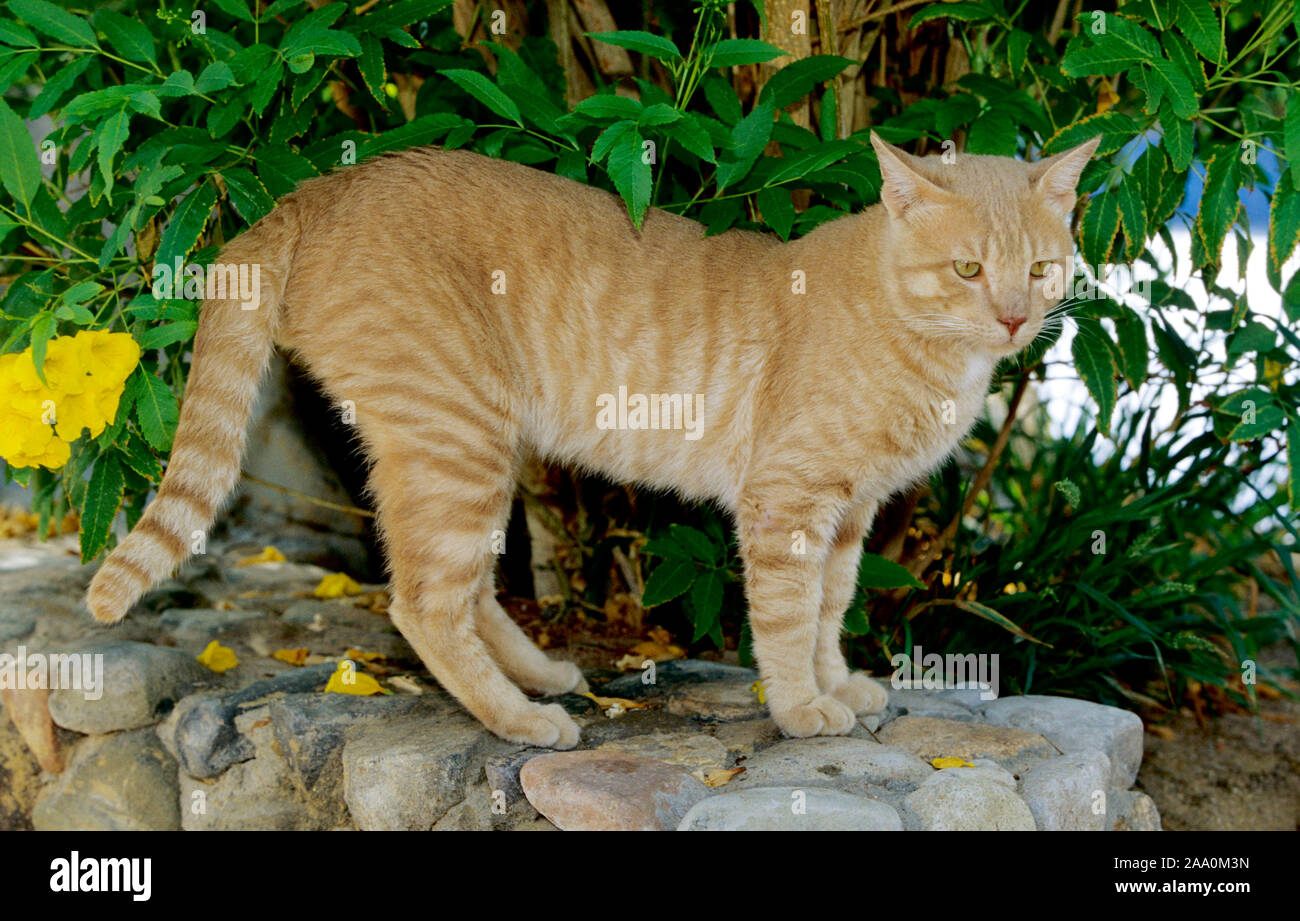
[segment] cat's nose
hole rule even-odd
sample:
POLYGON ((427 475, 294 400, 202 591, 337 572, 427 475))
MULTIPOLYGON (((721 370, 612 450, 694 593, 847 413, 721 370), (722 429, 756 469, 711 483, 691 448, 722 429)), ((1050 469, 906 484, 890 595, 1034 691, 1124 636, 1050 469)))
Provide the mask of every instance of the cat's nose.
POLYGON ((1005 326, 1009 331, 1010 338, 1014 339, 1017 331, 1025 322, 1027 318, 1021 317, 1007 317, 999 319, 999 322, 1005 326))

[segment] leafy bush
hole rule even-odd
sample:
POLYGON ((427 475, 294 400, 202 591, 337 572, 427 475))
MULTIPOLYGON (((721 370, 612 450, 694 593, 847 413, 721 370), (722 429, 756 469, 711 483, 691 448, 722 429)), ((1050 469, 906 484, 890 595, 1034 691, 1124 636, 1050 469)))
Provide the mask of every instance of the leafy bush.
MULTIPOLYGON (((1152 673, 1227 684, 1261 642, 1296 634, 1296 576, 1291 568, 1300 448, 1296 402, 1300 281, 1281 277, 1300 236, 1300 64, 1294 3, 1143 0, 1060 24, 1034 5, 977 0, 879 14, 881 36, 925 34, 966 62, 942 88, 894 68, 872 90, 871 124, 887 140, 925 150, 1046 156, 1100 134, 1103 142, 1081 181, 1080 258, 1090 268, 1121 260, 1169 279, 1158 242, 1174 251, 1171 223, 1187 225, 1209 307, 1160 281, 1146 304, 1123 297, 1078 297, 1030 353, 1004 365, 994 386, 1013 406, 1046 372, 1045 356, 1067 320, 1078 326, 1070 350, 1095 411, 1070 438, 1029 437, 1014 413, 999 431, 983 426, 968 445, 986 457, 978 474, 973 454, 935 474, 930 490, 886 514, 863 565, 863 592, 850 617, 862 660, 873 666, 917 640, 998 647, 1014 659, 1017 686, 1129 694, 1152 673), (1267 277, 1282 296, 1287 320, 1257 310, 1219 274, 1225 239, 1250 248, 1243 194, 1269 197, 1267 277), (1237 595, 1252 577, 1283 610, 1278 616, 1243 617, 1237 595), (1178 401, 1173 424, 1154 427, 1155 404, 1168 392, 1178 401), (1264 575, 1258 559, 1275 553, 1287 578, 1264 575), (936 628, 930 608, 962 610, 936 628), (1260 503, 1239 515, 1243 490, 1260 503), (1098 531, 1109 549, 1091 552, 1098 531)), ((219 245, 268 212, 299 180, 391 150, 434 142, 518 161, 616 191, 637 226, 652 204, 700 220, 712 234, 736 227, 770 230, 786 240, 876 200, 880 175, 864 129, 842 136, 843 72, 862 62, 830 53, 783 60, 781 49, 755 38, 725 37, 723 2, 705 0, 697 12, 655 7, 671 34, 625 29, 591 37, 641 57, 639 74, 570 106, 555 43, 537 35, 465 48, 442 0, 308 7, 300 0, 218 0, 191 15, 128 1, 84 15, 43 0, 9 0, 0 28, 1 247, 11 282, 0 306, 1 351, 46 381, 51 346, 83 330, 129 334, 141 354, 97 429, 47 432, 54 453, 12 449, 5 475, 29 487, 43 524, 79 510, 84 560, 111 546, 114 516, 134 524, 171 448, 199 300, 154 286, 158 273, 211 261, 219 245), (731 75, 781 65, 753 94, 731 75), (27 127, 49 114, 54 126, 35 144, 27 127)), ((642 602, 682 610, 696 640, 732 641, 740 592, 734 551, 716 514, 665 506, 643 551, 652 562, 642 602)), ((574 539, 589 593, 606 585, 611 545, 635 551, 640 520, 574 539)))

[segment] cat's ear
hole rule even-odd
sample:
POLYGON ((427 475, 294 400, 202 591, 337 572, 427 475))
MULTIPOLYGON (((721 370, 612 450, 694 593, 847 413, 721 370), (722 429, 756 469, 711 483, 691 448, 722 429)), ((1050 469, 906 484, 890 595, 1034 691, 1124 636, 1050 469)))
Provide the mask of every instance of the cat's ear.
POLYGON ((1076 188, 1082 171, 1093 155, 1101 139, 1099 135, 1076 147, 1033 164, 1030 175, 1040 194, 1066 217, 1073 209, 1077 200, 1076 188))
POLYGON ((872 130, 870 140, 876 152, 882 176, 881 200, 893 217, 900 217, 933 206, 949 202, 953 198, 950 194, 920 174, 911 163, 912 156, 884 141, 872 130))

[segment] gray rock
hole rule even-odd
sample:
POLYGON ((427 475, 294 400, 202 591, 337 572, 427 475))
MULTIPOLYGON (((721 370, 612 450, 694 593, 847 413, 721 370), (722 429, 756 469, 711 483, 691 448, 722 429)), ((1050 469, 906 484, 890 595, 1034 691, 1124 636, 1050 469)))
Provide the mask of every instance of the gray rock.
POLYGON ((937 772, 904 800, 905 807, 916 819, 921 830, 937 831, 1004 830, 1031 831, 1036 829, 1034 817, 1026 803, 1004 785, 982 776, 976 776, 968 769, 951 769, 937 772))
POLYGON ((713 736, 734 756, 747 756, 782 741, 783 735, 773 720, 766 718, 719 724, 713 736))
POLYGON ((159 736, 187 774, 200 779, 216 777, 232 765, 252 758, 255 754, 254 746, 236 727, 236 718, 242 713, 262 706, 271 699, 279 696, 322 689, 335 669, 335 665, 327 664, 286 671, 272 678, 255 682, 237 691, 225 694, 199 694, 185 698, 159 728, 159 736))
POLYGON ((192 655, 177 649, 132 642, 118 642, 76 650, 83 655, 103 655, 103 689, 99 699, 88 699, 85 691, 66 688, 52 690, 49 702, 50 714, 56 724, 76 732, 95 734, 142 727, 156 723, 169 713, 180 699, 200 687, 217 683, 217 676, 200 665, 192 655))
POLYGON ((975 717, 971 710, 944 692, 912 689, 897 689, 890 687, 888 707, 882 722, 886 723, 901 716, 930 717, 959 721, 972 721, 975 717))
POLYGON ((684 686, 716 681, 735 680, 751 684, 759 678, 756 670, 727 664, 703 660, 680 659, 656 663, 653 684, 645 683, 646 674, 640 671, 624 675, 605 684, 597 693, 601 696, 618 697, 633 699, 650 696, 661 696, 684 686))
POLYGON ((902 823, 898 813, 890 805, 863 796, 819 788, 762 787, 717 795, 699 802, 687 813, 677 828, 682 831, 902 831, 902 823))
POLYGON ((384 615, 350 603, 345 600, 329 601, 302 601, 293 604, 286 609, 281 619, 287 623, 328 628, 348 627, 359 628, 377 632, 396 632, 389 619, 384 615))
POLYGON ((1155 803, 1148 795, 1140 791, 1122 790, 1112 790, 1107 797, 1106 828, 1112 831, 1162 831, 1161 819, 1155 803))
MULTIPOLYGON (((421 719, 408 718, 365 725, 342 749, 343 798, 353 819, 360 830, 430 830, 449 810, 465 799, 467 787, 482 771, 482 760, 475 757, 496 741, 476 720, 457 714, 421 719)), ((488 807, 483 819, 491 814, 488 807)))
POLYGON ((668 712, 689 717, 704 722, 723 722, 755 719, 767 715, 767 707, 759 701, 758 696, 751 688, 756 679, 745 676, 728 678, 684 685, 669 692, 666 708, 668 712))
MULTIPOLYGON (((349 733, 369 724, 398 721, 401 726, 406 718, 416 714, 424 716, 442 715, 451 709, 448 698, 432 693, 415 696, 367 697, 330 693, 326 694, 295 694, 274 698, 270 704, 270 715, 276 740, 295 780, 306 792, 326 795, 336 781, 341 781, 341 753, 349 733)), ((430 723, 419 724, 427 731, 430 723)))
POLYGON ((760 752, 743 763, 747 770, 728 785, 738 787, 781 787, 830 786, 850 792, 866 792, 869 787, 884 787, 893 792, 910 792, 934 774, 934 769, 909 752, 873 741, 841 737, 816 737, 783 741, 760 752))
POLYGON ((520 751, 501 753, 488 756, 484 765, 484 775, 490 795, 500 794, 500 798, 509 806, 525 799, 519 779, 519 774, 522 767, 531 758, 548 753, 549 749, 530 747, 520 751))
POLYGON ((209 640, 228 634, 247 622, 257 620, 267 616, 265 612, 252 610, 239 610, 191 609, 169 608, 161 613, 159 624, 186 639, 196 639, 209 640))
POLYGON ((153 730, 137 730, 110 735, 89 737, 77 745, 71 763, 49 795, 39 801, 33 810, 32 823, 38 831, 85 831, 178 830, 180 826, 176 761, 164 750, 153 730))
POLYGON ((1143 747, 1143 726, 1140 718, 1132 712, 1082 700, 1038 695, 1002 698, 983 706, 980 711, 983 719, 991 724, 1039 732, 1065 753, 1094 750, 1106 753, 1111 765, 1110 786, 1125 789, 1132 786, 1141 763, 1143 747))
POLYGON ((652 759, 614 752, 570 751, 543 755, 529 760, 522 768, 520 778, 525 795, 534 808, 562 830, 671 830, 678 826, 692 806, 709 795, 710 790, 681 768, 652 759))
POLYGON ((691 732, 655 732, 609 741, 596 746, 597 750, 622 752, 655 759, 679 766, 693 773, 723 768, 730 760, 725 746, 714 738, 697 731, 691 732))
POLYGON ((321 821, 292 782, 287 765, 276 750, 267 706, 263 705, 235 716, 235 725, 241 739, 246 740, 252 751, 252 757, 232 765, 217 778, 201 781, 179 770, 181 824, 186 831, 227 830, 314 830, 332 827, 321 821))
POLYGON ((0 611, 0 644, 13 640, 23 639, 31 634, 35 628, 41 613, 36 605, 29 603, 11 604, 7 601, 4 609, 0 611))
POLYGON ((1078 830, 1103 831, 1106 824, 1105 793, 1111 773, 1111 766, 1106 755, 1098 751, 1078 751, 1042 762, 1021 775, 1020 794, 1034 815, 1038 829, 1043 831, 1078 830))
POLYGON ((879 734, 880 741, 908 750, 928 763, 939 757, 955 757, 972 762, 978 759, 989 759, 1016 775, 1044 758, 1055 757, 1060 753, 1040 734, 1012 728, 928 717, 909 716, 900 717, 886 725, 879 734))

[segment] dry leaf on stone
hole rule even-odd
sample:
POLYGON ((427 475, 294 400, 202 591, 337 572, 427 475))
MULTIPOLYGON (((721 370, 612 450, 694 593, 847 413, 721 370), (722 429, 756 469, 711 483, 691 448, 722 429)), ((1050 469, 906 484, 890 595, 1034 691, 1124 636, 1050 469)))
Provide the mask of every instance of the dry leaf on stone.
POLYGON ((272 653, 271 657, 277 660, 296 666, 302 666, 305 662, 311 651, 307 648, 298 648, 296 649, 284 649, 278 650, 272 653))
POLYGON ((235 565, 240 567, 264 563, 281 563, 286 561, 285 557, 278 549, 273 546, 265 546, 261 552, 255 555, 246 557, 238 561, 235 565))
POLYGON ((649 706, 647 702, 613 697, 601 697, 589 692, 581 695, 594 701, 605 713, 607 717, 615 717, 633 709, 645 709, 649 706))
POLYGON ((724 786, 737 776, 747 770, 744 766, 727 769, 713 769, 706 771, 702 769, 693 772, 693 776, 700 780, 704 785, 713 788, 724 786))
MULTIPOLYGON (((629 653, 642 657, 642 660, 648 658, 657 662, 681 658, 685 655, 684 650, 676 645, 664 644, 652 640, 639 643, 631 649, 629 653)), ((642 667, 638 663, 637 668, 642 667)))

